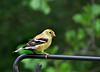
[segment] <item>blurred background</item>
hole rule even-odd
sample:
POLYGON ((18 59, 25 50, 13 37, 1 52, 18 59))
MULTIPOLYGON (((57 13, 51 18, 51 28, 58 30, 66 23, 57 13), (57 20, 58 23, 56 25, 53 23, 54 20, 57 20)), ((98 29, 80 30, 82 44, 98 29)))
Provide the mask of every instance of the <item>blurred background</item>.
MULTIPOLYGON (((36 35, 40 33, 44 30, 48 28, 49 28, 55 31, 56 33, 56 38, 53 38, 53 42, 52 44, 45 52, 52 54, 65 55, 70 55, 93 56, 100 56, 100 0, 0 0, 0 58, 0 71, 5 72, 13 72, 13 64, 16 58, 21 54, 28 53, 28 54, 33 52, 27 51, 21 51, 17 54, 13 54, 12 52, 18 48, 23 46, 24 45, 36 35)), ((100 62, 80 61, 73 61, 53 60, 49 60, 29 59, 25 59, 20 63, 19 68, 20 72, 34 72, 34 70, 37 64, 40 63, 43 65, 41 72, 100 72, 100 62)))

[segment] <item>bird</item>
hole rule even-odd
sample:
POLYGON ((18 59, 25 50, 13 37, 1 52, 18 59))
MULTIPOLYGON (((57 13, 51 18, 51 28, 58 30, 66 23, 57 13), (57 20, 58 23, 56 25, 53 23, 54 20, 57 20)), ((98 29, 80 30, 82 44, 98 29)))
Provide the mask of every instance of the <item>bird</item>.
POLYGON ((56 36, 54 31, 50 29, 47 29, 45 30, 40 34, 36 36, 24 46, 14 51, 13 53, 17 53, 18 51, 25 50, 30 50, 34 52, 34 53, 37 52, 41 52, 45 54, 45 57, 46 59, 49 54, 43 51, 45 50, 50 46, 52 42, 52 38, 56 36))

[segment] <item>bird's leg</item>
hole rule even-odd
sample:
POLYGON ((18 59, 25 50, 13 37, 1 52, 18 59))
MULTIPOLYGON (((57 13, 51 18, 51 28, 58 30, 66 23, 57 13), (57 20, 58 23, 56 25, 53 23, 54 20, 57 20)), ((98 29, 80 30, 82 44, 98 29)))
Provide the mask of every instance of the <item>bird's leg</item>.
POLYGON ((46 60, 48 55, 49 57, 49 54, 43 51, 41 52, 45 54, 45 55, 46 60))

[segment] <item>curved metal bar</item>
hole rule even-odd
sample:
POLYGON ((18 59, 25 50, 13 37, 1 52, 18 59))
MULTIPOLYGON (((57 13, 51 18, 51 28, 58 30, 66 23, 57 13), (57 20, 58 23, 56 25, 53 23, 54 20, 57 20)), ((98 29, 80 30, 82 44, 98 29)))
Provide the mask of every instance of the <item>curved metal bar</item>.
POLYGON ((13 65, 13 68, 14 72, 19 72, 18 69, 18 64, 22 59, 27 58, 26 55, 27 54, 22 54, 24 55, 20 55, 15 61, 13 65))
MULTIPOLYGON (((61 55, 50 55, 46 58, 48 59, 52 59, 61 60, 75 60, 88 61, 100 61, 100 57, 96 57, 84 56, 75 56, 61 55)), ((24 55, 20 55, 15 61, 13 66, 14 72, 19 72, 18 69, 18 63, 23 59, 28 58, 41 59, 45 59, 45 55, 40 55, 26 54, 22 54, 24 55)))

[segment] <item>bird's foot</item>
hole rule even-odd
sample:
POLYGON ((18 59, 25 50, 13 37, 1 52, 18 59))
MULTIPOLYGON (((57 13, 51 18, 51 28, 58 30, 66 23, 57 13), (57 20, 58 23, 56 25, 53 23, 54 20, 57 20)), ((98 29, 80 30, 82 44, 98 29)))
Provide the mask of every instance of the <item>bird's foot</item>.
POLYGON ((45 53, 45 57, 47 60, 47 56, 51 55, 47 53, 45 53))
POLYGON ((45 54, 45 58, 47 59, 47 56, 51 55, 50 54, 43 52, 41 52, 45 54))

